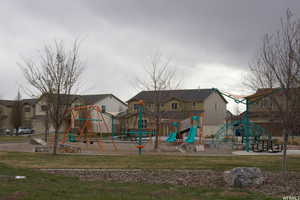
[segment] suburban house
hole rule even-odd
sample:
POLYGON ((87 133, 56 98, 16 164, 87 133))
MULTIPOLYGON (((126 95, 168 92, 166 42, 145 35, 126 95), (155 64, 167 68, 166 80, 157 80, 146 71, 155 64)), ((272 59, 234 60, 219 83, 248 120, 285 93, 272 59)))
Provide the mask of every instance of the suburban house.
MULTIPOLYGON (((170 131, 170 122, 175 121, 182 121, 194 115, 201 117, 202 130, 205 136, 215 133, 221 125, 225 122, 227 101, 220 95, 212 89, 186 89, 184 90, 167 90, 159 91, 159 99, 161 114, 161 120, 160 135, 167 135, 170 131)), ((155 100, 154 91, 142 91, 127 101, 128 105, 128 110, 127 114, 122 116, 120 120, 120 125, 122 130, 127 129, 133 129, 138 127, 136 121, 138 104, 141 99, 144 103, 143 126, 145 128, 155 129, 155 119, 153 115, 155 108, 154 104, 155 100)))
MULTIPOLYGON (((102 109, 102 110, 106 112, 101 113, 101 118, 103 117, 105 123, 92 123, 93 125, 93 131, 96 132, 100 132, 98 131, 111 133, 112 131, 112 123, 113 119, 111 118, 116 118, 117 115, 126 111, 127 109, 127 104, 112 94, 100 94, 98 95, 81 95, 80 97, 83 101, 85 105, 95 105, 102 109)), ((91 117, 94 118, 99 118, 99 116, 97 116, 97 113, 93 112, 91 117)), ((114 119, 114 125, 117 125, 118 121, 114 119)))
MULTIPOLYGON (((249 102, 253 102, 248 107, 249 120, 259 125, 264 128, 270 133, 274 136, 281 136, 282 134, 282 128, 280 120, 280 113, 277 107, 273 102, 271 98, 271 97, 276 98, 279 103, 281 104, 285 103, 281 93, 278 89, 272 89, 268 88, 266 89, 258 89, 255 94, 246 97, 246 98, 249 102)), ((299 114, 298 121, 299 119, 299 126, 295 133, 293 134, 298 135, 300 134, 300 107, 299 105, 299 110, 294 110, 294 112, 298 112, 299 114)))
MULTIPOLYGON (((113 94, 99 94, 97 95, 70 95, 63 97, 63 102, 71 102, 71 107, 86 105, 96 105, 105 110, 106 114, 103 114, 105 122, 109 128, 109 133, 111 130, 111 124, 112 116, 114 116, 121 112, 127 111, 127 104, 122 101, 113 94)), ((45 129, 47 118, 47 98, 43 95, 37 99, 24 99, 21 101, 22 105, 22 127, 26 127, 31 128, 35 130, 35 132, 41 133, 45 131, 45 129)), ((0 119, 2 119, 0 122, 0 128, 7 129, 12 129, 11 119, 12 109, 15 101, 0 100, 0 119)), ((61 127, 60 132, 64 131, 69 125, 70 127, 71 119, 65 121, 61 127)), ((50 120, 49 125, 49 129, 51 133, 54 129, 54 128, 50 120)))
POLYGON ((11 122, 11 118, 12 108, 14 104, 14 101, 6 100, 0 100, 0 129, 12 129, 13 127, 12 123, 11 122))

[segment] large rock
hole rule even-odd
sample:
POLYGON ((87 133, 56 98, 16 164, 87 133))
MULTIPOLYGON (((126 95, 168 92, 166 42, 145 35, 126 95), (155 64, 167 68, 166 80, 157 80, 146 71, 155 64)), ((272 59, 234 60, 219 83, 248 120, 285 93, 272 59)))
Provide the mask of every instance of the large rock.
POLYGON ((262 172, 259 168, 251 167, 237 167, 239 168, 235 168, 229 171, 225 171, 224 174, 224 179, 227 184, 233 187, 241 187, 256 186, 261 185, 264 181, 264 177, 262 172))
POLYGON ((45 146, 48 144, 42 139, 40 138, 32 138, 31 136, 30 140, 30 144, 36 145, 40 145, 45 146))

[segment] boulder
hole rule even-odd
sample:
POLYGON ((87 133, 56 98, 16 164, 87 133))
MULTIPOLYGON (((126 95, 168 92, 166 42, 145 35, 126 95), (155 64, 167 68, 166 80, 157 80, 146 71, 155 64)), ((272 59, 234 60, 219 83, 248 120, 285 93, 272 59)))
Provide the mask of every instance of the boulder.
POLYGON ((227 184, 233 187, 243 187, 256 186, 261 185, 264 181, 264 177, 262 172, 259 168, 253 167, 237 167, 239 168, 235 168, 229 171, 225 171, 224 174, 224 179, 227 184))
POLYGON ((30 144, 36 145, 40 145, 45 146, 48 144, 42 139, 40 138, 32 138, 31 136, 30 140, 30 144))

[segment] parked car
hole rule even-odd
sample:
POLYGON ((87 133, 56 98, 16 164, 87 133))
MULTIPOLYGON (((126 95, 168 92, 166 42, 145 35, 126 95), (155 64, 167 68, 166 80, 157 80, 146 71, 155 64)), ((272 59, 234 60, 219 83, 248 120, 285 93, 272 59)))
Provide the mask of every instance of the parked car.
POLYGON ((5 133, 6 135, 10 135, 11 134, 11 130, 9 129, 5 129, 5 133))
POLYGON ((11 131, 10 129, 6 128, 1 128, 0 131, 0 135, 10 135, 11 131))
POLYGON ((34 132, 34 130, 30 128, 20 128, 19 127, 18 132, 17 134, 15 129, 14 132, 16 135, 30 134, 33 134, 34 132))

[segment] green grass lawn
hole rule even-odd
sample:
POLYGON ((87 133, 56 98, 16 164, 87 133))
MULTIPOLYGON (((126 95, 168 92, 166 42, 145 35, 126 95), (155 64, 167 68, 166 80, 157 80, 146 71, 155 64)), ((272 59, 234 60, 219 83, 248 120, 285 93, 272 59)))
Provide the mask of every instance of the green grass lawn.
MULTIPOLYGON (((270 200, 275 198, 267 197, 261 194, 245 190, 229 190, 193 187, 151 184, 130 183, 118 183, 98 181, 82 181, 75 177, 67 177, 60 175, 54 175, 30 169, 16 168, 0 163, 0 175, 9 175, 13 176, 18 175, 26 176, 27 178, 23 180, 0 180, 0 199, 12 199, 16 200, 20 199, 31 200, 69 200, 83 199, 92 200, 102 199, 106 200, 121 199, 125 200, 160 199, 166 200, 170 199, 175 200, 195 200, 199 199, 212 200, 220 199, 225 200, 254 200, 258 199, 263 200, 270 200)), ((34 156, 27 156, 27 159, 34 158, 34 156)), ((59 156, 59 160, 63 157, 59 156)))
MULTIPOLYGON (((62 155, 52 156, 51 154, 35 153, 0 152, 0 163, 4 163, 11 166, 29 168, 113 168, 136 169, 134 168, 143 169, 202 169, 223 170, 227 170, 236 167, 258 167, 264 170, 273 171, 279 171, 281 164, 281 156, 182 156, 150 155, 144 155, 140 156, 136 155, 112 156, 98 156, 76 155, 62 155)), ((300 156, 288 156, 288 161, 289 171, 300 171, 300 156)))
POLYGON ((29 137, 27 136, 0 136, 0 143, 3 142, 3 143, 6 142, 25 142, 29 141, 29 137))

